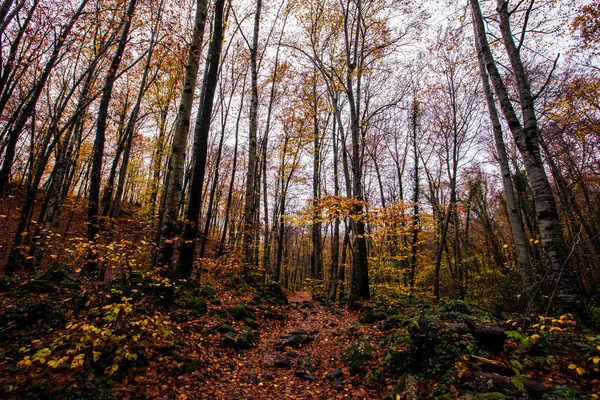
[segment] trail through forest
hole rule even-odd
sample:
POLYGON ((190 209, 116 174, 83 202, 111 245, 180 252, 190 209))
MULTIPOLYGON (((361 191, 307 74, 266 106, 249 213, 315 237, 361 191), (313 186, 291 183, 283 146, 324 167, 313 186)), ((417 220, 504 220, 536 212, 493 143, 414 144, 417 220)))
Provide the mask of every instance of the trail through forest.
MULTIPOLYGON (((350 343, 348 332, 358 320, 358 313, 334 306, 324 306, 313 302, 309 293, 288 291, 290 306, 286 321, 274 321, 271 325, 260 330, 260 337, 256 347, 248 351, 239 353, 227 361, 218 360, 207 369, 211 372, 200 392, 209 398, 274 399, 349 399, 378 398, 376 391, 353 386, 352 378, 344 364, 340 359, 340 354, 350 343)), ((358 386, 359 382, 353 382, 358 386)))

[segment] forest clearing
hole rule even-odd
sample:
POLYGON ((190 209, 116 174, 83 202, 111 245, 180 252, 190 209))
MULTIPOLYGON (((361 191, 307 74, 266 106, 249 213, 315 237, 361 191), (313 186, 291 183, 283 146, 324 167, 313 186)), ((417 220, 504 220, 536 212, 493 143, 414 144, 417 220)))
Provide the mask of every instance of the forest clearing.
POLYGON ((600 5, 597 0, 467 0, 461 1, 333 0, 0 0, 0 399, 521 399, 597 399, 600 394, 600 5))

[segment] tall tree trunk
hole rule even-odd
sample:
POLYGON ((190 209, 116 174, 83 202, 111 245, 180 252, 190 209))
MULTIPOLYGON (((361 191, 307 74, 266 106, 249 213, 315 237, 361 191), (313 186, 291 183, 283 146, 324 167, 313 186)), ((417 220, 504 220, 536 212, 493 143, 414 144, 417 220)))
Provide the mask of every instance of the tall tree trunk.
POLYGON ((206 165, 208 141, 215 93, 217 84, 223 36, 224 8, 225 0, 215 0, 214 32, 210 44, 208 58, 208 71, 203 82, 204 96, 201 101, 195 135, 197 145, 195 161, 193 169, 188 206, 186 212, 186 222, 179 249, 179 254, 175 276, 186 279, 191 277, 198 232, 199 218, 206 165))
POLYGON ((522 300, 527 304, 529 302, 533 285, 533 276, 525 231, 522 216, 515 193, 507 154, 500 120, 490 84, 479 40, 475 40, 475 44, 478 56, 481 78, 493 131, 496 150, 499 162, 506 202, 509 222, 511 229, 518 264, 519 268, 522 300))
POLYGON ((574 278, 572 269, 567 265, 568 257, 556 205, 551 186, 546 175, 540 153, 539 138, 540 133, 535 112, 533 98, 524 68, 521 61, 520 53, 513 40, 507 6, 502 0, 498 0, 498 10, 503 43, 508 55, 517 86, 524 123, 522 126, 516 114, 489 47, 478 0, 471 0, 471 6, 474 17, 477 35, 484 61, 503 112, 525 164, 527 175, 533 191, 542 247, 548 262, 547 276, 543 284, 544 290, 549 296, 548 308, 552 308, 557 315, 566 312, 578 312, 584 307, 577 295, 577 284, 574 278))
POLYGON ((207 0, 196 0, 195 24, 186 64, 185 75, 181 98, 177 116, 169 165, 167 173, 167 179, 159 228, 160 232, 158 243, 159 247, 157 259, 157 264, 170 272, 174 248, 174 240, 178 233, 176 228, 178 217, 179 204, 183 191, 183 180, 185 165, 185 157, 190 124, 190 119, 196 86, 199 66, 199 60, 206 20, 207 10, 207 0))
POLYGON ((258 114, 258 68, 257 63, 259 34, 262 5, 262 0, 257 0, 255 16, 252 47, 250 51, 251 88, 250 122, 249 133, 248 166, 246 180, 246 189, 244 213, 243 254, 243 260, 244 266, 242 271, 243 275, 247 276, 253 263, 257 232, 255 232, 255 205, 257 157, 257 136, 258 114))
POLYGON ((420 112, 419 107, 419 103, 415 97, 412 106, 412 135, 413 157, 414 161, 413 168, 413 181, 414 179, 413 194, 412 236, 411 247, 410 270, 409 284, 411 298, 414 294, 415 276, 417 265, 418 239, 420 228, 419 200, 420 194, 420 179, 419 168, 418 145, 417 141, 418 137, 418 117, 420 112))
POLYGON ((319 280, 323 278, 322 273, 322 252, 321 221, 321 213, 318 209, 318 205, 320 198, 320 182, 321 148, 318 115, 318 102, 316 88, 316 72, 315 74, 313 84, 313 142, 313 205, 311 231, 312 248, 311 259, 311 278, 315 280, 319 280))
MULTIPOLYGON (((340 229, 340 221, 338 213, 336 211, 332 235, 331 254, 331 284, 329 294, 329 300, 335 301, 337 294, 339 267, 339 251, 340 229)), ((334 117, 332 127, 333 158, 334 180, 334 196, 339 197, 340 193, 339 180, 338 140, 337 139, 337 118, 334 117)), ((337 103, 337 98, 332 100, 337 103)))

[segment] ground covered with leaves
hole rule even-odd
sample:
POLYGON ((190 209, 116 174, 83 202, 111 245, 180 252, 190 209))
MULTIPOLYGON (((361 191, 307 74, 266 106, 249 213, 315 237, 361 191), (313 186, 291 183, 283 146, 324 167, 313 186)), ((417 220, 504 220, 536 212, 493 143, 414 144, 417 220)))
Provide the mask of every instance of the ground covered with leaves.
POLYGON ((240 278, 234 263, 213 264, 198 282, 181 282, 175 289, 175 305, 167 310, 161 303, 161 296, 171 285, 155 272, 124 271, 102 284, 86 278, 82 271, 57 262, 33 279, 16 280, 2 277, 0 328, 0 397, 10 399, 58 398, 63 399, 159 398, 220 399, 317 399, 522 398, 596 398, 600 389, 600 333, 580 327, 569 314, 558 318, 524 317, 501 321, 455 300, 441 306, 425 300, 405 299, 394 304, 363 303, 347 304, 313 300, 308 293, 284 291, 275 283, 250 285, 240 278))

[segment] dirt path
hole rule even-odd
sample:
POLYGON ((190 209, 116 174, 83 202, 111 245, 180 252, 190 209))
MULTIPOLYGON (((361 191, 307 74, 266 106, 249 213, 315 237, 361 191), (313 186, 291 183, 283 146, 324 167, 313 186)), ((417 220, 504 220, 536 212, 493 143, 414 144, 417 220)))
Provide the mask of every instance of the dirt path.
POLYGON ((246 351, 228 353, 230 359, 219 362, 220 368, 210 371, 202 391, 202 399, 343 399, 373 399, 382 398, 383 394, 363 389, 359 383, 355 380, 356 388, 352 383, 353 378, 340 359, 340 353, 353 341, 347 330, 357 322, 357 314, 335 306, 323 306, 311 301, 310 295, 300 292, 287 293, 290 300, 289 312, 286 321, 260 321, 259 340, 256 348, 246 351), (289 347, 282 348, 281 343, 291 333, 299 329, 304 330, 313 340, 297 349, 289 347), (340 368, 343 375, 334 379, 326 375, 340 368), (289 366, 274 367, 275 360, 282 366, 289 362, 289 366))

